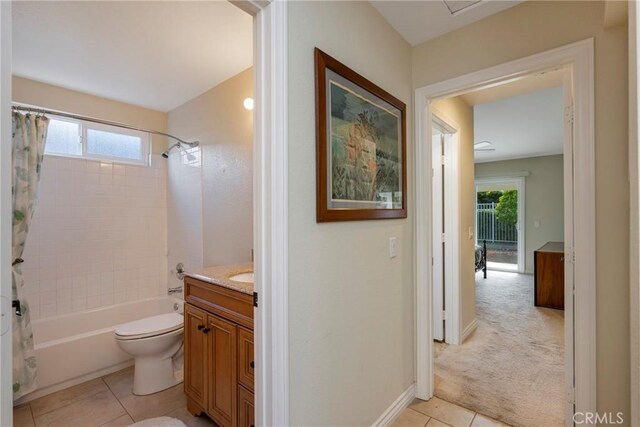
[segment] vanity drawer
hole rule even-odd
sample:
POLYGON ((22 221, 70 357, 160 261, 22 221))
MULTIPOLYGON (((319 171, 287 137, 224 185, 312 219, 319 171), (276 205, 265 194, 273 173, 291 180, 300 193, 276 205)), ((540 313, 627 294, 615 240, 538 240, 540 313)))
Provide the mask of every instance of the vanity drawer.
POLYGON ((237 342, 238 348, 237 352, 238 356, 238 378, 239 382, 252 391, 254 390, 254 355, 253 332, 240 326, 238 328, 238 340, 237 342))
POLYGON ((237 323, 248 328, 253 329, 253 296, 240 292, 189 277, 185 277, 184 282, 185 301, 227 319, 237 323))

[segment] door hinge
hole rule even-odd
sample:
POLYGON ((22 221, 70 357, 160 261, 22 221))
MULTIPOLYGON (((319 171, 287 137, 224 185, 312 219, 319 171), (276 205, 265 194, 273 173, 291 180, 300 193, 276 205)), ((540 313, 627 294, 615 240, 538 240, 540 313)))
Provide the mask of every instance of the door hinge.
POLYGON ((446 320, 447 316, 446 318, 446 312, 444 309, 442 312, 442 320, 446 320))
POLYGON ((253 292, 253 305, 254 307, 258 307, 258 294, 257 292, 253 292))
POLYGON ((445 165, 446 163, 446 157, 443 155, 441 155, 441 165, 445 165))
POLYGON ((566 250, 564 257, 565 257, 565 261, 572 264, 575 264, 575 252, 574 248, 570 247, 566 250))
POLYGON ((565 121, 569 123, 573 124, 574 120, 574 105, 572 104, 573 105, 565 106, 565 121))
POLYGON ((567 391, 567 402, 573 405, 575 405, 575 388, 573 387, 569 387, 567 391))
POLYGON ((442 233, 441 237, 441 241, 442 243, 446 243, 446 234, 444 233, 442 233))

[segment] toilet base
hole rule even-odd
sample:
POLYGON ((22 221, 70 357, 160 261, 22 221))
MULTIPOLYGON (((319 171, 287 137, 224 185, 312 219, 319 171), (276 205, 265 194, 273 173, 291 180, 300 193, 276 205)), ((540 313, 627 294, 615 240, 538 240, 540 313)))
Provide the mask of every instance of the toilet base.
POLYGON ((156 393, 174 386, 182 382, 181 374, 177 379, 174 374, 173 361, 171 357, 159 360, 157 359, 140 357, 135 359, 133 393, 135 395, 146 395, 156 393))

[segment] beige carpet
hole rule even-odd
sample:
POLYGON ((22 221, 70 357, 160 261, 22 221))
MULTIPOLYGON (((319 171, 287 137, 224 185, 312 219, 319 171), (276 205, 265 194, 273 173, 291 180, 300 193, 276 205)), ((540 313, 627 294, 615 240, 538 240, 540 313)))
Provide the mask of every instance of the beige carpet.
POLYGON ((483 279, 481 273, 476 274, 476 304, 478 328, 462 345, 454 346, 436 343, 435 350, 435 396, 452 402, 514 426, 564 426, 564 350, 563 311, 533 307, 533 276, 502 272, 489 271, 487 280, 483 279))

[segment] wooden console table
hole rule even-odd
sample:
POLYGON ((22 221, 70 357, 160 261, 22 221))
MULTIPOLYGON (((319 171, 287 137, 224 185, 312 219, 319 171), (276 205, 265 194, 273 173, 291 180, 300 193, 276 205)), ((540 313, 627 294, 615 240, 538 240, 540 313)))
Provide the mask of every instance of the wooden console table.
POLYGON ((534 305, 540 307, 545 307, 564 310, 564 242, 549 242, 534 252, 534 305))

